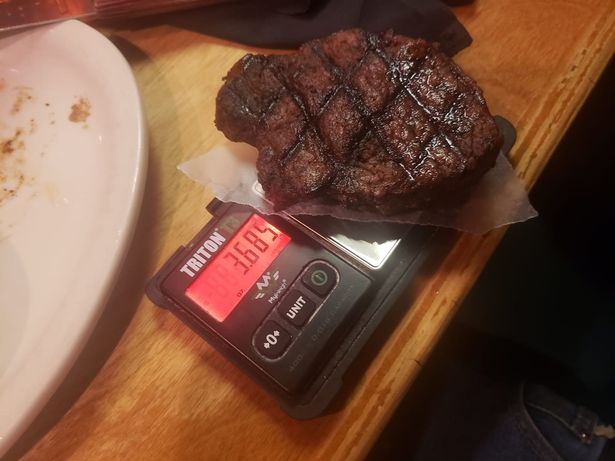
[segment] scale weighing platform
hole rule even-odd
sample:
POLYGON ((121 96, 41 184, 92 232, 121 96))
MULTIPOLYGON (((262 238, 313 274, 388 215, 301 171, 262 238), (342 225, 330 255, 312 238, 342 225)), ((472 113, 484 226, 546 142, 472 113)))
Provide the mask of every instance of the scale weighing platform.
POLYGON ((213 217, 191 242, 177 251, 148 284, 146 292, 153 302, 171 311, 246 373, 269 391, 287 413, 294 417, 304 419, 315 417, 323 412, 341 387, 343 376, 362 347, 385 315, 405 290, 420 267, 426 253, 427 243, 435 232, 433 228, 403 224, 354 222, 319 216, 262 215, 247 206, 221 202, 215 199, 206 207, 213 217))

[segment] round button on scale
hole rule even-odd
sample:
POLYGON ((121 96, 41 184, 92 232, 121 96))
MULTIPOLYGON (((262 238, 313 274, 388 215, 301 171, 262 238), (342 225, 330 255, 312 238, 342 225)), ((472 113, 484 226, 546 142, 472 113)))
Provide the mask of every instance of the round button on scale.
POLYGON ((310 278, 313 285, 318 286, 323 286, 327 283, 328 279, 328 276, 326 272, 320 269, 313 271, 310 278))
POLYGON ((317 294, 324 297, 333 287, 337 281, 337 275, 333 267, 321 261, 317 261, 312 263, 302 277, 302 283, 312 291, 317 294))

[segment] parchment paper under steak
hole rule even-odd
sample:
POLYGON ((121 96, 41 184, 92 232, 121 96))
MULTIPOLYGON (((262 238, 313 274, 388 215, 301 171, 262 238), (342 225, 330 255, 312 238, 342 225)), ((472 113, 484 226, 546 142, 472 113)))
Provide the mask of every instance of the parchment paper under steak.
POLYGON ((217 97, 216 125, 230 140, 246 142, 257 147, 259 154, 257 165, 259 178, 268 198, 280 209, 299 201, 320 197, 357 209, 375 210, 387 214, 428 205, 432 202, 454 196, 477 179, 493 165, 502 143, 501 135, 487 107, 480 88, 449 58, 439 50, 437 44, 387 33, 379 34, 354 29, 338 32, 325 38, 307 42, 293 54, 268 56, 247 54, 229 72, 217 97))

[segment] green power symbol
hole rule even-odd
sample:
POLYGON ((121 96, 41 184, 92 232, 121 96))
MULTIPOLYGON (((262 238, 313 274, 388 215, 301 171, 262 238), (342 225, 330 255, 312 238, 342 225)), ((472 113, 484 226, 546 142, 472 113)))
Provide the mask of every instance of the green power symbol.
POLYGON ((328 276, 325 271, 319 269, 314 271, 311 276, 311 280, 314 285, 318 286, 322 286, 326 284, 328 280, 328 276))

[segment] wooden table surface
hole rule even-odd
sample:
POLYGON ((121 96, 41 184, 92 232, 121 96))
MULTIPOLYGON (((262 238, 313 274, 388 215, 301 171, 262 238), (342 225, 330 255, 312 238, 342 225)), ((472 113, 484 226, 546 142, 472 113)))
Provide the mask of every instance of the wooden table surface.
MULTIPOLYGON (((150 163, 142 212, 133 245, 109 306, 77 365, 28 434, 19 442, 22 450, 33 445, 25 460, 149 460, 153 459, 350 460, 365 456, 409 387, 505 232, 504 228, 483 236, 461 235, 427 275, 420 290, 414 293, 408 310, 370 352, 360 356, 363 371, 335 413, 308 422, 289 419, 264 392, 170 314, 155 307, 143 294, 143 284, 178 246, 187 241, 209 217, 200 214, 211 195, 176 171, 177 164, 205 151, 224 138, 213 126, 215 95, 228 68, 247 50, 243 47, 166 25, 132 30, 112 30, 116 42, 131 63, 141 89, 150 132, 150 163)), ((475 40, 455 59, 482 86, 492 112, 507 117, 518 128, 518 139, 511 156, 519 176, 531 188, 615 49, 615 0, 476 0, 473 5, 454 9, 475 40)))

